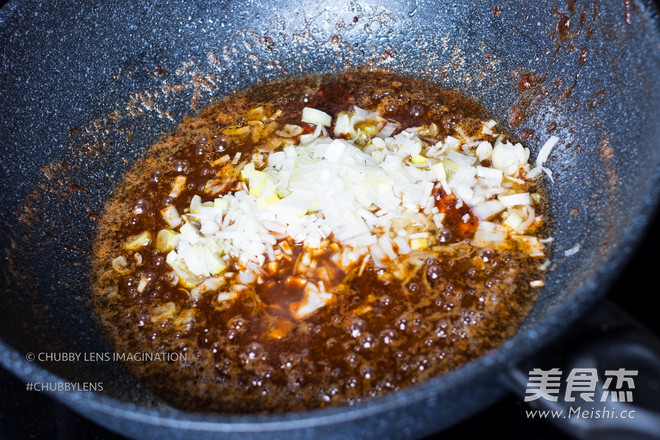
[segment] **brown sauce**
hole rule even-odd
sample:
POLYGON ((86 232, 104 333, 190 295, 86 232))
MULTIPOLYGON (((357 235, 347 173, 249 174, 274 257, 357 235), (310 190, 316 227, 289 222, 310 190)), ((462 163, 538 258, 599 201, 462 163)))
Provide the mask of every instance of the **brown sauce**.
POLYGON ((164 254, 150 247, 129 253, 121 249, 127 238, 146 230, 155 232, 167 226, 158 212, 170 204, 183 213, 195 194, 204 194, 208 180, 215 176, 225 184, 222 194, 234 190, 236 179, 229 164, 211 165, 225 154, 248 153, 265 139, 258 136, 239 140, 223 135, 225 127, 246 124, 245 115, 260 104, 268 115, 281 110, 277 123, 299 123, 302 107, 311 106, 333 115, 357 105, 401 124, 401 129, 436 122, 441 136, 454 134, 457 123, 469 129, 487 116, 478 104, 448 90, 390 73, 357 72, 288 80, 246 91, 224 99, 183 122, 172 134, 160 140, 118 187, 101 220, 96 247, 94 306, 100 321, 116 352, 186 353, 186 362, 127 362, 125 366, 149 388, 183 409, 208 412, 255 413, 300 410, 338 404, 354 404, 420 382, 456 368, 496 347, 512 336, 536 299, 528 282, 539 278, 538 263, 513 246, 504 250, 477 249, 469 243, 478 222, 465 206, 458 207, 450 195, 435 193, 436 205, 448 218, 447 245, 438 256, 426 259, 404 284, 378 275, 379 270, 367 265, 361 275, 351 274, 336 300, 301 321, 293 320, 288 307, 302 298, 302 287, 286 267, 250 294, 219 304, 214 293, 193 299, 186 288, 172 284, 164 254), (123 252, 132 271, 123 275, 113 271, 110 262, 123 252), (171 302, 177 306, 170 319, 154 319, 155 308, 171 302), (178 197, 169 197, 174 177, 186 175, 186 186, 178 197), (147 287, 140 293, 137 285, 142 278, 148 279, 147 287), (466 214, 471 215, 468 222, 458 221, 466 214))

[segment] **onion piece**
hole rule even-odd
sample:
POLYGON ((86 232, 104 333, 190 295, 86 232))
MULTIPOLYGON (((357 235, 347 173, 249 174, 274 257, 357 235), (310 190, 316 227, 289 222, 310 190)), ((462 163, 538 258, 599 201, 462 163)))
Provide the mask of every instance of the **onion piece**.
POLYGON ((486 186, 493 187, 497 187, 501 186, 502 182, 503 174, 501 170, 481 166, 477 166, 477 177, 481 178, 486 186))
POLYGON ((535 218, 535 213, 534 209, 530 206, 528 205, 524 205, 523 208, 526 212, 527 216, 525 221, 524 221, 518 226, 517 231, 521 233, 526 231, 529 227, 534 222, 535 218))
POLYGON ((377 135, 378 138, 387 138, 391 136, 399 127, 399 123, 389 122, 384 125, 384 126, 377 135))
POLYGON ((176 176, 176 177, 174 181, 173 186, 169 194, 170 197, 174 198, 178 197, 185 188, 185 187, 187 180, 186 176, 180 176, 176 176))
POLYGON ((522 205, 531 205, 532 201, 531 197, 529 193, 517 193, 519 194, 506 195, 502 195, 498 196, 499 201, 506 207, 510 207, 522 205))
POLYGON ((128 266, 128 262, 124 256, 118 256, 112 260, 112 265, 114 270, 123 275, 131 273, 132 269, 128 266))
POLYGON ((163 218, 170 227, 170 228, 175 229, 182 225, 182 220, 177 210, 173 205, 170 205, 160 211, 163 218))
POLYGON ((507 233, 500 225, 492 222, 482 221, 477 228, 472 242, 478 246, 496 246, 503 243, 507 233))
POLYGON ((303 122, 319 126, 331 126, 332 118, 330 115, 320 110, 315 109, 310 107, 305 107, 302 111, 302 115, 301 120, 303 122))
MULTIPOLYGON (((304 296, 303 300, 290 306, 291 311, 294 317, 299 320, 303 319, 328 303, 334 298, 334 295, 326 292, 314 283, 309 282, 305 285, 304 292, 304 296)), ((322 283, 318 284, 322 287, 322 283)))
POLYGON ((564 255, 567 256, 571 256, 579 252, 580 248, 580 244, 579 243, 577 244, 571 248, 565 251, 564 250, 564 255))
POLYGON ((537 156, 535 164, 538 167, 542 166, 548 158, 552 150, 558 142, 559 138, 555 136, 551 136, 542 147, 539 152, 537 156))
POLYGON ((136 289, 139 293, 143 293, 149 281, 149 279, 143 276, 141 276, 138 285, 136 289))
POLYGON ((143 231, 142 233, 128 237, 126 244, 123 247, 128 250, 136 251, 145 246, 149 245, 151 242, 151 233, 148 231, 143 231))
POLYGON ((482 203, 473 207, 472 212, 481 220, 487 220, 503 211, 506 207, 498 200, 490 200, 482 203))
POLYGON ((497 169, 502 170, 505 174, 512 175, 516 173, 521 165, 520 155, 514 145, 499 143, 493 148, 491 159, 493 167, 497 169))
POLYGON ((479 161, 481 162, 485 160, 490 159, 492 154, 493 148, 490 142, 484 141, 478 145, 478 146, 476 150, 476 154, 479 161))
POLYGON ((286 124, 281 130, 275 131, 278 136, 287 138, 299 136, 303 131, 302 127, 292 124, 286 124))
POLYGON ((477 159, 473 156, 468 156, 454 151, 450 151, 448 155, 448 158, 454 161, 460 165, 462 166, 466 166, 473 165, 477 159))
POLYGON ((163 321, 173 317, 176 312, 177 308, 174 302, 168 302, 160 306, 157 306, 152 309, 152 315, 150 319, 151 322, 154 323, 159 321, 163 321))

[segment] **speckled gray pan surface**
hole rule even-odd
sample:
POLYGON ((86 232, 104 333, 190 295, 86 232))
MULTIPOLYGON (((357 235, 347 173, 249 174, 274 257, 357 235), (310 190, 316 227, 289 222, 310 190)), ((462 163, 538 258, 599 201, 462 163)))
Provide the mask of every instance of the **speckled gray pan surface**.
POLYGON ((0 310, 0 363, 28 381, 103 381, 104 393, 62 393, 55 396, 87 416, 123 434, 140 438, 209 438, 220 432, 227 438, 307 438, 312 434, 325 438, 394 438, 415 437, 441 429, 488 405, 505 392, 498 375, 516 361, 541 348, 601 297, 642 234, 658 198, 660 166, 660 32, 656 10, 645 1, 508 2, 342 1, 329 2, 264 0, 214 2, 15 1, 0 9, 0 204, 3 208, 0 310), (141 387, 120 365, 106 362, 31 364, 23 359, 26 352, 108 352, 88 307, 88 273, 95 220, 114 185, 153 141, 212 99, 270 79, 367 66, 392 70, 432 81, 478 99, 516 134, 530 135, 527 144, 536 155, 552 128, 560 140, 548 163, 554 174, 550 197, 555 220, 552 259, 548 282, 528 320, 515 337, 499 349, 451 373, 362 405, 271 416, 230 416, 191 414, 176 410, 141 387), (520 77, 532 71, 543 80, 521 92, 520 77), (579 244, 579 253, 566 257, 563 252, 579 244))

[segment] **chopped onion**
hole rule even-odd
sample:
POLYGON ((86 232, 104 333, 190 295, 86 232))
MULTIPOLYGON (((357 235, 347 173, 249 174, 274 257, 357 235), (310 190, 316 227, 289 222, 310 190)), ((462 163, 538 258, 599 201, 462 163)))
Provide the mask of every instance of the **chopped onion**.
POLYGON ((483 124, 482 129, 482 133, 488 135, 494 134, 493 133, 492 129, 495 125, 496 123, 494 120, 490 120, 483 124))
POLYGON ((332 118, 330 115, 322 111, 309 107, 305 107, 302 111, 302 115, 301 120, 306 123, 313 124, 319 126, 331 126, 332 118))
POLYGON ((218 294, 217 300, 218 302, 222 302, 234 299, 238 298, 237 297, 237 293, 235 292, 222 292, 218 294))
POLYGON ((501 203, 506 207, 511 207, 521 205, 531 205, 532 201, 531 197, 529 193, 517 193, 519 194, 507 195, 500 195, 498 198, 501 203))
POLYGON ((353 108, 355 120, 356 122, 371 119, 376 117, 380 118, 379 114, 375 112, 370 112, 361 108, 354 106, 353 108))
POLYGON ((131 270, 128 265, 126 258, 123 256, 118 256, 112 260, 112 265, 114 270, 121 274, 127 274, 131 272, 131 270))
POLYGON ((577 244, 571 248, 565 251, 564 250, 564 255, 567 256, 571 256, 579 252, 580 248, 580 244, 579 243, 577 244))
POLYGON ((398 128, 399 124, 391 122, 387 122, 378 134, 378 138, 387 138, 391 136, 398 128))
POLYGON ((506 231, 502 231, 501 227, 495 223, 485 221, 481 221, 474 235, 473 242, 478 246, 485 246, 502 243, 506 236, 506 231))
POLYGON ((498 200, 490 200, 482 203, 473 207, 473 212, 478 218, 482 220, 486 220, 490 218, 504 210, 505 206, 498 200))
POLYGON ((124 245, 124 249, 136 251, 145 246, 149 245, 151 242, 151 233, 148 231, 144 231, 137 235, 131 236, 128 238, 126 244, 124 245))
POLYGON ((477 166, 477 177, 482 178, 485 184, 490 187, 497 187, 501 186, 502 182, 503 174, 501 170, 479 166, 477 166))
POLYGON ((503 171, 507 174, 513 174, 519 167, 519 161, 515 150, 512 145, 508 144, 499 143, 493 149, 491 158, 493 167, 503 171))
POLYGON ((307 316, 325 305, 333 299, 333 295, 323 291, 316 285, 314 283, 308 282, 305 286, 303 299, 300 303, 296 303, 291 306, 291 308, 293 315, 296 319, 303 319, 307 316))
POLYGON ((173 317, 177 310, 176 306, 174 302, 168 302, 160 306, 155 307, 152 311, 151 322, 163 321, 173 317))
POLYGON ((543 171, 543 167, 541 166, 536 166, 526 173, 526 178, 531 179, 532 179, 540 175, 543 171))
POLYGON ((493 148, 490 142, 484 141, 478 145, 478 146, 476 150, 476 154, 479 161, 481 162, 490 158, 492 154, 493 148))
POLYGON ((543 245, 539 242, 538 238, 534 236, 522 235, 512 235, 513 239, 519 242, 526 248, 528 253, 530 257, 536 258, 540 258, 545 257, 545 253, 543 245))
POLYGON ((469 156, 453 151, 448 153, 448 157, 460 165, 473 165, 476 160, 477 159, 473 156, 469 156))
POLYGON ((447 136, 444 141, 443 143, 447 148, 455 150, 456 149, 460 146, 460 141, 456 138, 452 136, 447 136))
POLYGON ((548 158, 552 150, 558 142, 559 138, 555 136, 551 136, 541 148, 538 154, 535 162, 537 167, 542 166, 548 158))
MULTIPOLYGON (((440 213, 431 194, 440 189, 457 197, 456 209, 467 206, 480 221, 472 243, 477 246, 496 246, 502 244, 512 230, 521 233, 535 221, 532 199, 528 193, 509 194, 513 185, 502 178, 523 183, 517 172, 528 170, 529 150, 518 144, 502 143, 502 135, 495 144, 470 137, 457 128, 459 139, 449 136, 431 146, 425 136, 437 137, 437 127, 412 127, 392 136, 400 127, 356 106, 352 113, 339 113, 332 131, 337 138, 328 137, 331 115, 308 106, 303 110, 302 122, 317 125, 313 133, 303 135, 300 126, 288 125, 277 133, 281 150, 240 162, 240 154, 234 157, 235 172, 241 176, 237 189, 205 203, 196 195, 182 217, 172 205, 160 212, 170 228, 159 231, 155 247, 167 255, 167 260, 181 283, 200 295, 211 286, 205 283, 210 279, 228 280, 244 288, 277 271, 280 261, 292 261, 291 241, 301 245, 304 251, 295 264, 295 272, 316 281, 306 283, 303 301, 291 305, 291 311, 297 319, 302 319, 334 299, 320 280, 330 283, 331 275, 316 266, 316 260, 310 257, 334 246, 332 261, 345 272, 371 261, 375 267, 384 267, 400 255, 418 256, 437 243, 436 232, 443 228, 444 214, 440 213), (505 225, 488 221, 507 209, 505 225), (226 269, 229 259, 237 262, 238 270, 219 276, 226 269), (492 167, 484 167, 474 162, 491 159, 492 167)), ((236 291, 219 293, 218 301, 235 298, 236 291)), ((488 121, 481 131, 491 131, 495 121, 488 121)), ((464 214, 462 220, 468 221, 471 214, 464 214)))
POLYGON ((136 289, 139 293, 143 293, 149 281, 147 277, 141 276, 138 285, 136 289))
POLYGON ((513 230, 517 230, 523 222, 523 218, 516 212, 511 212, 507 218, 504 222, 504 224, 513 230))
POLYGON ((286 124, 281 130, 275 131, 278 136, 287 138, 299 136, 303 132, 302 127, 292 124, 286 124))
POLYGON ((173 205, 170 205, 160 211, 163 218, 169 226, 173 229, 177 228, 182 225, 182 220, 177 210, 173 205))
POLYGON ((158 234, 156 240, 155 246, 158 251, 162 253, 170 252, 173 248, 174 237, 176 236, 176 232, 170 229, 162 229, 158 234))
POLYGON ((186 182, 187 180, 186 176, 176 176, 175 180, 174 181, 172 189, 169 194, 170 197, 175 198, 179 196, 181 192, 185 189, 186 182))
POLYGON ((521 233, 526 231, 533 222, 534 222, 535 218, 535 213, 534 209, 530 206, 528 205, 524 205, 523 208, 526 212, 527 216, 525 221, 524 221, 518 226, 517 231, 521 233))

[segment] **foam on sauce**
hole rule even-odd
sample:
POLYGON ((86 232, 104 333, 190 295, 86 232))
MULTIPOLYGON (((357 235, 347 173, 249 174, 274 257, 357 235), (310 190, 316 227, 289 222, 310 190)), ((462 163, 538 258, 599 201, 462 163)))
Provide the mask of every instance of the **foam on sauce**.
POLYGON ((508 141, 478 104, 455 93, 390 72, 355 72, 287 80, 235 94, 186 119, 173 133, 160 140, 117 188, 102 217, 96 245, 94 306, 99 319, 116 352, 186 352, 187 362, 155 363, 126 362, 126 367, 152 390, 184 409, 230 413, 253 413, 298 410, 337 404, 353 404, 414 384, 452 369, 491 350, 512 336, 530 309, 544 277, 539 266, 547 253, 539 239, 547 226, 540 182, 527 180, 529 151, 508 141), (334 214, 322 196, 331 186, 316 186, 322 175, 296 174, 304 163, 323 170, 335 170, 346 185, 358 176, 368 176, 359 186, 374 191, 357 194, 351 221, 361 233, 350 234, 327 219, 334 214), (385 163, 398 180, 387 181, 378 167, 385 163), (285 216, 272 206, 293 206, 295 215, 285 216), (371 203, 376 187, 388 196, 371 203), (311 176, 298 187, 292 182, 311 176), (256 233, 245 224, 256 223, 256 233))

